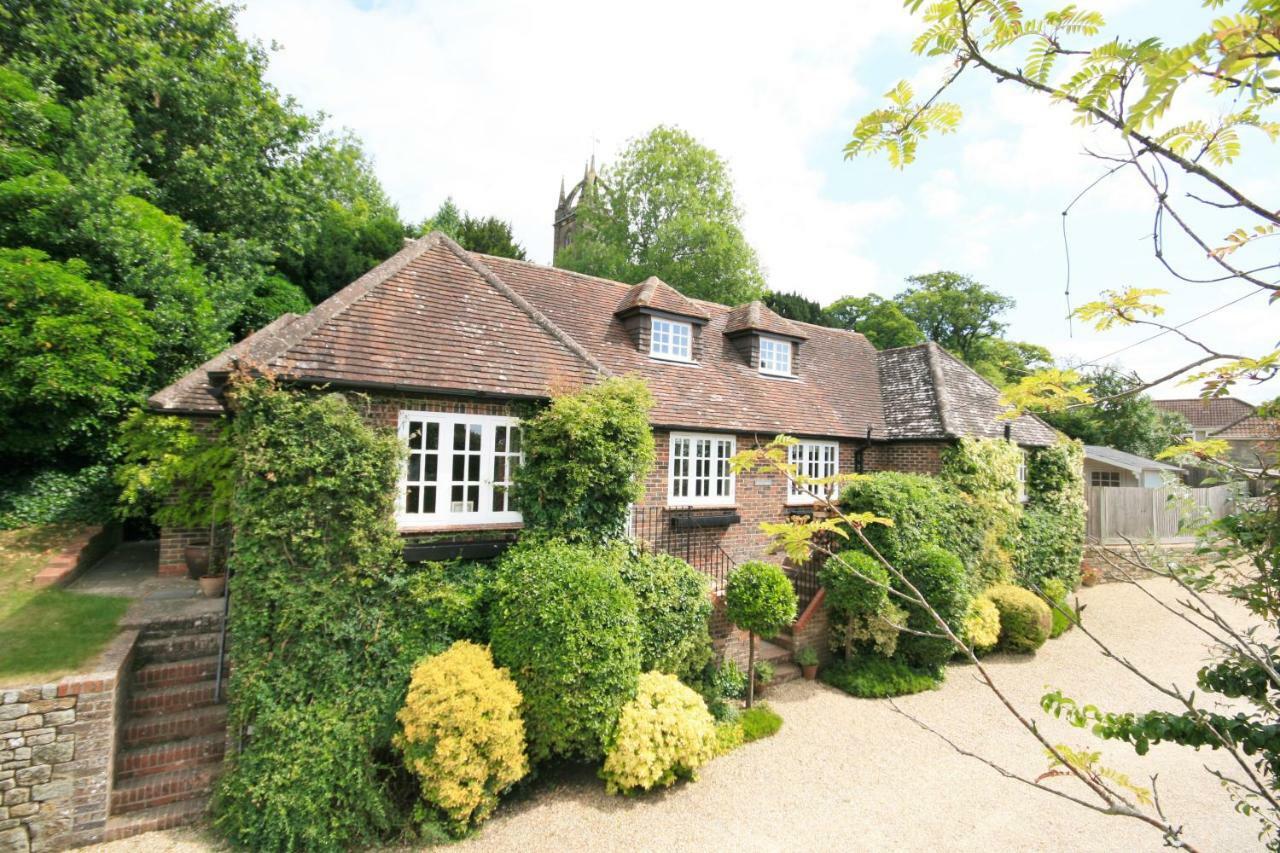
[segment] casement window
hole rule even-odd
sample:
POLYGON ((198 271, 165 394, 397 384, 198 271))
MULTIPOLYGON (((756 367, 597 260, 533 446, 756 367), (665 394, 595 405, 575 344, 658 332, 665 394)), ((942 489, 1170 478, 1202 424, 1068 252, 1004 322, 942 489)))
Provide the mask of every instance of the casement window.
POLYGON ((1119 487, 1121 484, 1120 473, 1116 471, 1092 471, 1090 474, 1090 485, 1096 487, 1119 487))
POLYGON ((786 340, 764 336, 759 337, 759 368, 762 373, 773 375, 791 376, 791 366, 792 344, 786 340))
MULTIPOLYGON (((797 474, 813 479, 833 477, 838 473, 838 443, 829 441, 805 441, 790 446, 788 450, 789 462, 794 465, 797 474)), ((799 484, 790 480, 789 487, 788 503, 805 504, 812 503, 823 497, 834 497, 838 487, 832 484, 799 484)))
POLYGON ((1019 462, 1017 470, 1018 496, 1020 500, 1025 502, 1028 498, 1027 488, 1029 455, 1026 450, 1022 450, 1020 454, 1019 462))
POLYGON ((692 361, 692 323, 651 317, 650 356, 657 358, 678 361, 692 361))
POLYGON ((507 417, 402 411, 399 420, 399 433, 408 450, 397 504, 397 517, 401 527, 518 522, 522 520, 511 495, 514 472, 521 460, 521 437, 517 419, 507 417))
POLYGON ((733 504, 735 499, 734 477, 729 461, 736 451, 736 442, 733 436, 696 433, 672 433, 670 439, 668 505, 673 506, 720 506, 733 504))

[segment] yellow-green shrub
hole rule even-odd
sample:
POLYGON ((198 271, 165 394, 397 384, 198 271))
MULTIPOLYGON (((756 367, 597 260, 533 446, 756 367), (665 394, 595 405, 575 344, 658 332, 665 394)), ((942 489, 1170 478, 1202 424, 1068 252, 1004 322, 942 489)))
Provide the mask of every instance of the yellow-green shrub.
POLYGON ((716 755, 717 737, 715 723, 702 698, 674 676, 650 671, 640 676, 635 698, 623 707, 615 734, 607 751, 601 774, 610 793, 648 790, 658 785, 669 786, 678 778, 692 778, 696 769, 716 755))
POLYGON ((407 768, 419 778, 423 798, 442 812, 453 832, 460 833, 486 819, 498 803, 498 796, 527 773, 524 725, 518 713, 522 696, 506 670, 495 667, 489 648, 461 640, 441 654, 425 658, 415 667, 404 707, 396 715, 403 728, 394 743, 403 753, 407 768))
POLYGON ((1050 634, 1052 623, 1050 607, 1031 591, 1012 585, 998 585, 990 588, 985 594, 999 609, 1000 619, 1000 647, 1007 651, 1023 653, 1033 652, 1045 643, 1050 634))
POLYGON ((964 635, 976 651, 986 651, 996 646, 1000 635, 1000 610, 991 599, 983 595, 973 599, 963 625, 964 635))

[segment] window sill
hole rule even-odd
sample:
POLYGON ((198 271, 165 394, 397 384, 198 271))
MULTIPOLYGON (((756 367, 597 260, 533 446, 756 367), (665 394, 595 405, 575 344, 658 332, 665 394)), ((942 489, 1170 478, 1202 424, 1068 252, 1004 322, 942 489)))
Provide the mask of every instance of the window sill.
POLYGON ((737 503, 715 504, 676 504, 668 503, 665 508, 670 511, 698 512, 717 511, 736 511, 738 507, 737 503))
POLYGON ((482 522, 470 524, 449 522, 436 524, 424 523, 417 523, 399 524, 396 531, 402 535, 437 533, 487 531, 520 530, 524 527, 522 522, 482 522))
POLYGON ((659 355, 649 354, 649 360, 671 365, 680 365, 694 367, 701 367, 700 363, 692 359, 685 359, 665 357, 659 355))

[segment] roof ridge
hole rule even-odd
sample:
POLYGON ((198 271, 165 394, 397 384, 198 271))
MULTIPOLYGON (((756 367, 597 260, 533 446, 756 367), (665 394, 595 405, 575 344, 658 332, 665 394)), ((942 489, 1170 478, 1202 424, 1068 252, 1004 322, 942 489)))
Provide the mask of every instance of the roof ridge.
POLYGON ((937 361, 936 352, 940 348, 933 340, 925 343, 925 357, 938 410, 940 424, 945 435, 960 435, 952 428, 949 415, 950 403, 945 394, 945 384, 940 365, 937 361))
MULTIPOLYGON (((977 378, 999 394, 1003 398, 1005 392, 962 360, 933 341, 926 342, 936 348, 957 364, 969 371, 977 378)), ((1011 424, 1024 417, 1030 418, 1056 433, 1056 429, 1034 413, 1024 411, 1008 421, 1011 424)), ((1015 410, 1014 406, 1006 406, 1006 411, 1015 410)))
POLYGON ((596 359, 576 341, 520 295, 478 258, 442 233, 433 231, 433 235, 438 234, 441 242, 483 279, 576 356, 603 377, 613 376, 612 372, 596 359))

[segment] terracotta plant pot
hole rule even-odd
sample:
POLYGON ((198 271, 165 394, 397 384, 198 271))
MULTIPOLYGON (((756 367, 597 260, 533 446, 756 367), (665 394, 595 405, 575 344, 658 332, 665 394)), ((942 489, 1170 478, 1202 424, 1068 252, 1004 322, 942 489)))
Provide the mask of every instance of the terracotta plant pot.
POLYGON ((812 665, 806 665, 801 667, 803 677, 807 680, 815 680, 817 675, 818 667, 817 663, 812 665))
POLYGON ((184 558, 188 571, 188 579, 198 579, 207 574, 211 559, 211 549, 208 542, 194 542, 187 545, 184 550, 184 558))
POLYGON ((225 594, 226 580, 226 575, 208 575, 198 578, 202 593, 205 597, 212 598, 220 598, 225 594))

